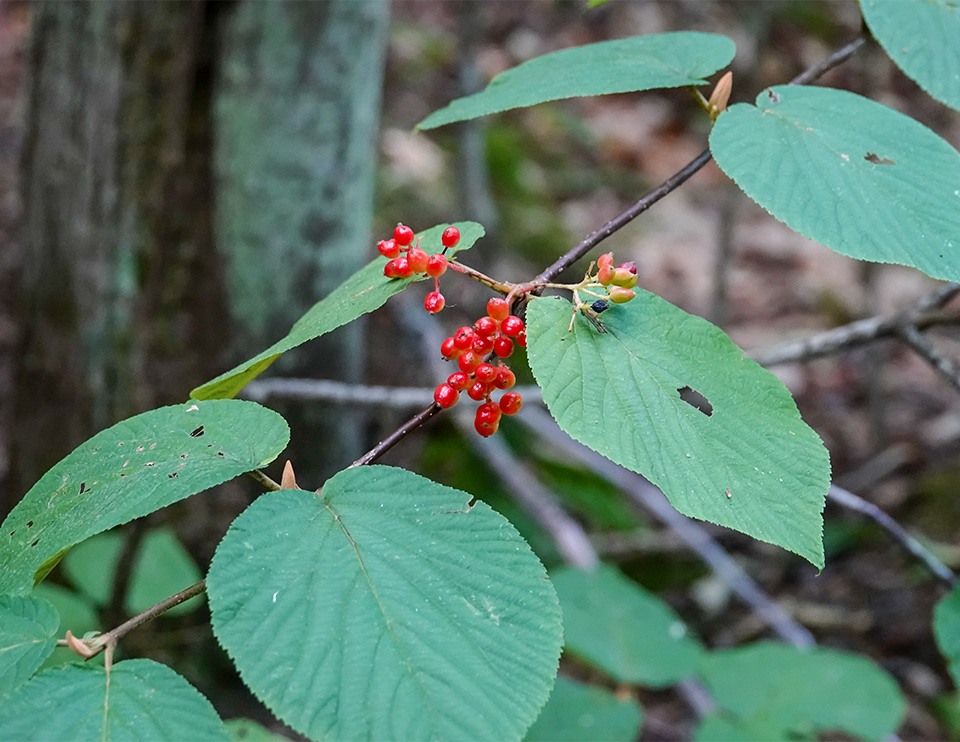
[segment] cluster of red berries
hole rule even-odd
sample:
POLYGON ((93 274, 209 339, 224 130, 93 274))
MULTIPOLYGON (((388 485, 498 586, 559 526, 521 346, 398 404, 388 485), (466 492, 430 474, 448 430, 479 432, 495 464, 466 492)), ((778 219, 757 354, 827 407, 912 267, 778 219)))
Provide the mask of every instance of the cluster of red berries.
MULTIPOLYGON (((443 253, 429 255, 419 247, 419 239, 414 246, 414 232, 410 227, 398 223, 392 239, 380 241, 377 246, 380 253, 389 260, 384 267, 384 275, 389 278, 406 278, 416 274, 425 274, 434 278, 434 290, 427 295, 424 302, 425 310, 435 314, 444 308, 445 300, 439 289, 439 277, 447 270, 448 260, 443 253)), ((460 231, 452 226, 444 230, 441 236, 441 241, 445 249, 455 247, 460 241, 460 231)))
POLYGON ((515 392, 507 392, 496 402, 491 401, 491 394, 496 390, 508 390, 516 384, 516 376, 502 361, 512 354, 516 344, 526 348, 526 335, 523 321, 510 313, 508 302, 501 298, 493 298, 487 302, 487 314, 476 321, 473 326, 463 326, 452 336, 445 339, 441 346, 441 354, 447 360, 456 360, 460 370, 448 376, 448 380, 435 389, 434 400, 442 409, 451 407, 458 401, 460 392, 465 391, 472 400, 484 402, 477 409, 474 425, 479 434, 486 437, 496 432, 502 415, 513 415, 522 408, 522 396, 515 392), (495 366, 483 359, 492 354, 497 357, 495 366))

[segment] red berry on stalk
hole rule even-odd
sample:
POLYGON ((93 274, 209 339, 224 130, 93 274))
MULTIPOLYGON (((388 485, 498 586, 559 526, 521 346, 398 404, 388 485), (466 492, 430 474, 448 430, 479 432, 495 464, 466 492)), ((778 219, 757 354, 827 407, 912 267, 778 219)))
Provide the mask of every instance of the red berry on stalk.
POLYGON ((439 254, 428 256, 426 267, 426 273, 430 276, 436 278, 442 275, 447 269, 448 262, 446 256, 439 254))
POLYGON ((486 355, 492 351, 494 347, 494 340, 490 337, 483 337, 478 335, 474 337, 471 347, 472 350, 482 356, 486 355))
POLYGON ((475 336, 473 329, 467 326, 463 326, 454 334, 454 342, 456 346, 462 350, 469 349, 475 336))
POLYGON ((388 240, 383 240, 379 241, 377 247, 379 252, 385 257, 391 259, 396 258, 400 253, 399 247, 393 239, 388 240))
POLYGON ((459 392, 450 385, 445 383, 438 386, 435 391, 434 400, 440 407, 445 409, 453 406, 458 400, 459 396, 459 392))
POLYGON ((478 419, 475 422, 475 429, 482 437, 488 437, 496 433, 498 427, 498 423, 490 424, 478 419))
POLYGON ((494 342, 494 353, 501 358, 506 358, 510 356, 514 349, 514 345, 513 341, 506 337, 501 336, 494 342))
POLYGON ((504 299, 497 297, 489 300, 487 304, 487 314, 496 321, 501 322, 509 316, 509 305, 504 299))
POLYGON ((498 328, 498 322, 489 316, 485 316, 475 321, 473 329, 477 334, 485 337, 489 337, 495 334, 498 328))
POLYGON ((452 360, 458 358, 462 351, 462 350, 455 345, 455 341, 453 337, 448 337, 443 342, 441 346, 441 355, 447 360, 452 360))
POLYGON ((438 291, 434 291, 427 294, 424 300, 424 306, 426 311, 432 314, 440 312, 445 307, 445 297, 438 291))
POLYGON ((488 384, 494 381, 497 377, 497 369, 493 366, 487 363, 480 363, 474 371, 475 378, 479 381, 488 384))
POLYGON ((383 272, 385 276, 391 279, 398 278, 401 276, 397 271, 396 266, 396 260, 389 260, 384 266, 383 272))
POLYGON ((501 331, 506 335, 511 337, 515 336, 524 330, 524 323, 520 318, 510 314, 501 324, 501 331))
POLYGON ((499 403, 500 409, 504 415, 512 415, 517 413, 522 407, 522 398, 519 393, 509 392, 501 396, 499 403))
POLYGON ((470 378, 467 374, 458 371, 449 376, 447 382, 451 387, 458 391, 462 391, 466 389, 470 386, 470 378))
POLYGON ((441 236, 441 241, 445 248, 451 248, 457 245, 460 240, 460 232, 456 227, 450 226, 444 230, 441 236))
POLYGON ((465 373, 472 373, 481 361, 481 356, 475 353, 471 350, 466 350, 458 357, 458 365, 461 371, 465 373))
POLYGON ((612 267, 613 263, 613 257, 612 253, 607 253, 600 256, 597 260, 597 264, 598 268, 612 267))
POLYGON ((394 270, 398 277, 403 278, 410 277, 413 273, 413 272, 408 259, 404 256, 401 256, 393 260, 394 266, 394 270))
POLYGON ((501 366, 497 368, 497 376, 494 382, 497 389, 510 389, 515 385, 516 381, 515 374, 507 366, 501 366))
POLYGON ((476 401, 480 401, 486 398, 489 393, 488 385, 480 381, 476 381, 469 389, 467 393, 470 398, 476 401))
POLYGON ((407 258, 414 273, 425 273, 427 269, 428 259, 427 253, 418 247, 410 247, 407 253, 407 258))
POLYGON ((488 402, 479 406, 476 413, 476 421, 485 423, 495 425, 499 422, 501 415, 501 408, 498 403, 488 402))
POLYGON ((528 347, 527 346, 527 340, 525 330, 517 335, 515 339, 518 345, 524 348, 528 347))
POLYGON ((414 236, 413 230, 409 227, 399 222, 394 231, 394 239, 399 247, 404 247, 408 246, 413 242, 414 236))

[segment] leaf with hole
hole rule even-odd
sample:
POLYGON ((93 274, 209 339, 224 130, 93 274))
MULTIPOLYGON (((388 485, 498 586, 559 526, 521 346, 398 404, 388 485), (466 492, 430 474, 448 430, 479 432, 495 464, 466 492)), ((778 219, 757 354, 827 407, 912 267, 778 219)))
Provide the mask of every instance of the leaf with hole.
POLYGON ((551 577, 559 597, 564 619, 565 649, 619 682, 657 687, 664 687, 683 680, 695 672, 703 651, 698 641, 689 634, 682 620, 661 600, 624 576, 613 567, 602 565, 594 571, 565 568, 552 573, 551 577))
POLYGON ((435 483, 404 470, 381 466, 348 468, 325 483, 321 494, 289 489, 263 495, 236 519, 215 552, 207 583, 214 633, 236 664, 245 683, 280 719, 312 739, 519 739, 547 699, 556 673, 561 641, 560 609, 544 568, 507 520, 467 494, 435 483))
POLYGON ((0 595, 0 697, 7 695, 25 682, 41 665, 56 647, 56 635, 59 624, 59 615, 53 606, 44 599, 34 596, 0 595))
POLYGON ((761 642, 743 648, 713 652, 703 660, 700 675, 715 703, 748 725, 762 723, 769 728, 775 725, 784 733, 813 728, 819 731, 837 730, 869 739, 881 739, 895 732, 905 712, 905 701, 893 679, 881 668, 866 658, 829 649, 801 649, 783 644, 761 642))
POLYGON ((25 592, 33 586, 35 571, 52 556, 93 535, 152 512, 272 461, 288 443, 289 429, 280 415, 255 403, 235 400, 191 401, 150 411, 123 421, 89 439, 48 471, 14 508, 0 529, 0 591, 25 592))
POLYGON ((454 101, 418 124, 418 129, 429 129, 494 113, 560 99, 707 84, 705 79, 732 61, 735 51, 734 42, 721 35, 693 32, 672 32, 605 41, 561 50, 532 59, 495 77, 483 91, 454 101))
POLYGON ((599 739, 608 742, 632 742, 639 737, 641 719, 641 709, 633 699, 620 700, 606 689, 588 685, 563 677, 558 677, 551 695, 540 715, 525 737, 525 742, 594 742, 599 739))
POLYGON ((904 2, 900 0, 861 0, 860 5, 864 19, 873 36, 902 71, 916 82, 929 94, 947 105, 960 110, 960 15, 960 4, 955 0, 927 0, 923 2, 904 2))
POLYGON ((605 311, 601 319, 606 332, 602 333, 578 313, 569 332, 573 306, 557 297, 533 299, 528 306, 528 358, 547 407, 565 433, 617 463, 643 475, 660 487, 675 508, 686 515, 723 525, 797 553, 822 568, 822 512, 830 480, 829 458, 819 438, 801 419, 793 399, 778 379, 745 356, 719 328, 639 289, 634 300, 605 311))
POLYGON ((960 281, 960 154, 947 142, 916 121, 889 108, 846 91, 797 86, 778 86, 762 92, 754 105, 736 104, 720 115, 710 135, 710 148, 719 166, 751 198, 792 229, 840 253, 863 260, 913 266, 936 278, 960 281))
MULTIPOLYGON (((384 305, 387 300, 411 284, 428 276, 422 275, 401 279, 388 279, 382 274, 386 260, 377 258, 354 274, 322 300, 317 303, 295 323, 287 335, 259 354, 192 391, 191 397, 197 399, 230 398, 235 396, 252 380, 265 370, 283 353, 332 331, 384 305)), ((453 225, 459 228, 462 237, 456 247, 445 250, 449 258, 471 247, 484 233, 482 226, 474 222, 461 222, 453 225)), ((441 224, 417 234, 420 246, 427 254, 435 254, 444 250, 441 240, 442 233, 450 224, 441 224)))
POLYGON ((103 667, 74 665, 42 671, 8 697, 0 707, 0 738, 8 740, 54 742, 58 740, 136 740, 144 742, 178 740, 226 742, 228 738, 223 725, 209 701, 172 669, 151 660, 137 659, 115 663, 108 676, 103 667))

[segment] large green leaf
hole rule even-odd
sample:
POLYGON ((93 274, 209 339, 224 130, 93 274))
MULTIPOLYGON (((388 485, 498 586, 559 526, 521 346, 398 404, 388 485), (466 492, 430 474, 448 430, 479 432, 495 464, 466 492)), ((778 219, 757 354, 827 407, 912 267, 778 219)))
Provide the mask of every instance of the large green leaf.
POLYGON ((710 146, 717 163, 747 195, 793 229, 845 255, 870 261, 909 264, 937 278, 960 281, 960 154, 950 144, 914 120, 880 104, 845 91, 797 86, 778 86, 759 94, 755 106, 738 103, 720 115, 710 135, 710 146))
POLYGON ((933 97, 960 111, 960 7, 955 0, 915 0, 909 3, 902 0, 860 0, 861 10, 871 33, 901 70, 915 81, 933 97))
POLYGON ((0 591, 25 592, 32 586, 36 570, 55 555, 92 535, 147 514, 265 464, 274 459, 286 445, 290 433, 284 420, 276 413, 255 403, 233 400, 195 401, 150 411, 121 422, 89 439, 48 471, 11 512, 0 530, 0 591))
POLYGON ((628 304, 614 305, 601 315, 604 334, 578 314, 569 332, 572 304, 556 297, 532 299, 528 307, 528 358, 550 412, 569 435, 624 467, 642 474, 660 487, 675 508, 686 515, 720 524, 788 549, 823 567, 822 512, 830 479, 829 457, 817 435, 803 423, 789 393, 774 376, 746 357, 720 329, 641 289, 628 304), (706 397, 713 410, 709 416, 681 398, 690 389, 706 397))
POLYGON ((214 632, 236 664, 246 684, 289 726, 315 739, 517 739, 535 719, 553 684, 561 645, 560 608, 544 568, 507 520, 464 492, 444 487, 402 469, 369 465, 343 471, 325 483, 321 495, 290 489, 262 496, 236 519, 216 551, 207 580, 214 632))
POLYGON ((525 737, 526 742, 593 742, 600 740, 607 742, 632 742, 638 738, 641 724, 641 709, 633 699, 619 700, 606 689, 582 684, 564 677, 558 677, 551 695, 540 715, 525 737))
MULTIPOLYGON (((386 259, 377 258, 353 275, 304 314, 293 326, 287 335, 259 354, 192 391, 190 396, 196 399, 232 398, 247 384, 266 369, 283 353, 334 330, 382 306, 388 299, 416 281, 424 279, 423 275, 402 279, 389 279, 382 275, 386 259)), ((472 246, 484 233, 482 226, 473 222, 462 222, 454 225, 460 229, 461 237, 458 246, 446 250, 446 255, 451 256, 472 246)), ((442 223, 419 234, 420 247, 430 255, 442 251, 441 234, 448 225, 442 223)))
POLYGON ((559 596, 564 619, 565 649, 605 672, 618 682, 664 687, 683 680, 695 672, 702 655, 702 647, 688 632, 683 622, 665 603, 609 566, 602 566, 593 571, 565 568, 551 574, 552 580, 559 596))
POLYGON ((59 626, 59 614, 49 602, 34 596, 0 595, 0 697, 7 695, 25 682, 53 651, 56 645, 55 635, 59 626))
POLYGON ((788 645, 762 642, 744 648, 714 652, 704 659, 700 674, 714 700, 719 706, 743 720, 747 726, 761 724, 769 728, 778 725, 784 732, 812 727, 818 730, 838 730, 870 739, 879 739, 895 732, 905 712, 905 702, 894 680, 878 666, 865 658, 828 649, 799 649, 788 645))
POLYGON ((50 742, 61 740, 135 740, 139 742, 181 740, 226 742, 228 738, 223 725, 209 701, 172 669, 150 660, 138 659, 119 662, 113 666, 108 676, 103 667, 74 665, 43 671, 6 699, 0 707, 0 739, 8 740, 50 742))
POLYGON ((483 92, 456 100, 443 109, 433 113, 417 126, 421 129, 428 129, 497 112, 534 105, 551 100, 705 84, 704 79, 728 64, 734 56, 736 46, 729 38, 713 34, 692 32, 674 32, 607 41, 561 50, 532 59, 495 77, 483 92))
POLYGON ((948 668, 956 686, 960 689, 960 587, 957 587, 936 605, 934 613, 933 628, 937 643, 942 653, 948 661, 948 668))

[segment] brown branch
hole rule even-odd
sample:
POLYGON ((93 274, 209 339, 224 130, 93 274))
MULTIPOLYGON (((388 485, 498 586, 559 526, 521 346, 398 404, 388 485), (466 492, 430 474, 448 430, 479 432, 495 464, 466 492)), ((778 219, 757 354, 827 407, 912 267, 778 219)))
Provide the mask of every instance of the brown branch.
POLYGON ((364 455, 351 464, 349 468, 369 464, 391 448, 409 433, 437 414, 442 408, 434 402, 427 407, 420 411, 364 455))
POLYGON ((897 332, 906 344, 960 392, 960 368, 938 350, 931 341, 912 324, 904 324, 897 332))
POLYGON ((257 481, 269 491, 279 491, 281 486, 260 470, 255 469, 247 472, 248 476, 249 476, 257 481))

